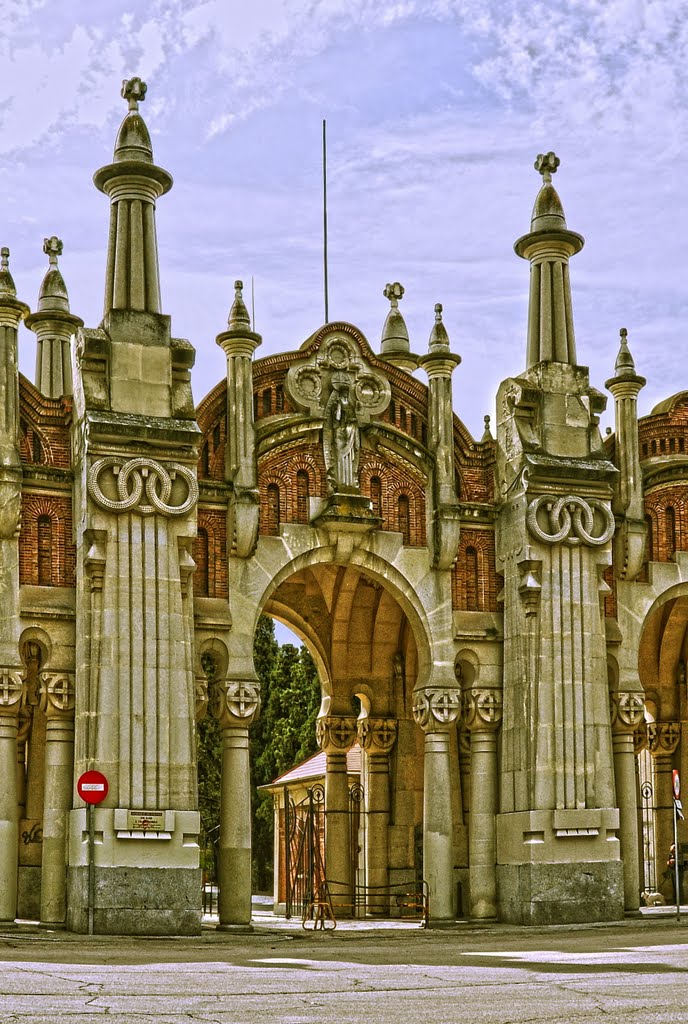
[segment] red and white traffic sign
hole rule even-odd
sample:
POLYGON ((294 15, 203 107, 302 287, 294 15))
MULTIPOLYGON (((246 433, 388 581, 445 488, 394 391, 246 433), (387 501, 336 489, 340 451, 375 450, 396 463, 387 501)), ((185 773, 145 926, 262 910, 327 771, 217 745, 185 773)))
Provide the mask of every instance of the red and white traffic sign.
POLYGON ((106 798, 108 791, 108 782, 106 777, 100 772, 96 770, 90 770, 83 773, 79 778, 77 782, 77 791, 80 797, 88 804, 97 804, 101 802, 106 798))
POLYGON ((672 769, 672 781, 674 797, 677 801, 680 796, 680 780, 679 773, 677 769, 672 769))

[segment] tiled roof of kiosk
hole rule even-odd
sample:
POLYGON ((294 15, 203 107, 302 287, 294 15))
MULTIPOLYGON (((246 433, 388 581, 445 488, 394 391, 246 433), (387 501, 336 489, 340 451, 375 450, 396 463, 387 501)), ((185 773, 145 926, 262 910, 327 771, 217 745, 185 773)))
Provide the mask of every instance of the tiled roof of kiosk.
MULTIPOLYGON (((258 788, 271 789, 275 787, 287 785, 297 782, 310 781, 318 779, 324 779, 326 771, 326 755, 325 751, 320 751, 266 785, 258 788)), ((361 746, 356 742, 347 753, 347 774, 359 775, 361 767, 361 746)))

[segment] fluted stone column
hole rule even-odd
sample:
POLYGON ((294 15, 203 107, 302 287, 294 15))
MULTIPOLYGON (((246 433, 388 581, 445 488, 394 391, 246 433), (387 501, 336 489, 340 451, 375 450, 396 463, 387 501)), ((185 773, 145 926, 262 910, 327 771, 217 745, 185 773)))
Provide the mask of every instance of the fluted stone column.
MULTIPOLYGON (((655 814, 655 850, 657 861, 657 882, 660 889, 663 871, 673 839, 673 796, 672 783, 673 757, 681 737, 681 722, 676 722, 648 723, 648 746, 653 759, 655 814)), ((670 895, 671 889, 669 884, 664 895, 670 895)))
POLYGON ((456 914, 454 875, 452 793, 450 750, 450 731, 454 728, 461 709, 461 694, 458 688, 426 688, 414 692, 414 718, 425 734, 424 764, 423 835, 423 873, 429 889, 429 918, 436 920, 451 920, 456 914))
POLYGON ((334 886, 331 899, 334 905, 350 903, 349 894, 352 888, 349 795, 347 769, 347 753, 356 738, 356 719, 352 717, 336 716, 324 716, 317 719, 316 738, 319 746, 327 755, 325 790, 325 867, 327 879, 341 884, 334 886))
POLYGON ((42 673, 42 701, 46 715, 45 776, 41 878, 41 922, 48 924, 63 924, 66 917, 66 866, 68 818, 72 800, 74 753, 74 682, 70 673, 42 673))
MULTIPOLYGON (((365 856, 367 885, 384 887, 388 885, 388 833, 390 801, 389 756, 396 740, 397 722, 393 719, 364 718, 359 720, 357 728, 359 744, 366 754, 367 768, 365 791, 366 831, 366 843, 365 856)), ((373 897, 369 907, 375 912, 376 902, 373 897)), ((382 909, 380 900, 377 905, 382 909)))
POLYGON ((495 817, 497 810, 498 779, 497 774, 497 731, 501 723, 503 709, 501 689, 474 687, 463 692, 463 720, 470 733, 471 769, 470 783, 469 858, 470 916, 477 919, 492 919, 497 917, 496 855, 495 817))
POLYGON ((237 680, 227 679, 214 684, 211 710, 222 726, 223 741, 222 754, 220 833, 218 848, 219 912, 219 929, 250 925, 252 888, 251 880, 251 802, 249 744, 249 727, 259 710, 260 698, 260 686, 256 680, 237 680))
POLYGON ((13 923, 16 917, 18 861, 17 857, 18 841, 17 738, 18 714, 23 692, 23 682, 20 673, 10 668, 0 668, 0 778, 2 782, 0 786, 0 924, 13 923))
POLYGON ((611 722, 617 802, 619 810, 619 833, 624 882, 624 908, 627 913, 639 910, 640 880, 638 868, 638 828, 636 772, 636 761, 634 747, 634 731, 643 720, 644 704, 642 692, 614 691, 611 695, 611 722))

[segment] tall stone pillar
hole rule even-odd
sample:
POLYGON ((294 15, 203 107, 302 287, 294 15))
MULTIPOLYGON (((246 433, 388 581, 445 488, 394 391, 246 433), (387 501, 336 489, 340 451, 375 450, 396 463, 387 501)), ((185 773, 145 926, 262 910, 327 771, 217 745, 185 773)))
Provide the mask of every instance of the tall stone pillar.
POLYGON ((66 916, 66 886, 68 819, 72 801, 74 745, 74 682, 70 673, 42 673, 42 701, 46 715, 45 776, 43 820, 43 842, 41 872, 41 922, 51 924, 64 924, 66 916))
POLYGON ((640 883, 638 853, 639 846, 636 764, 634 733, 644 716, 644 702, 642 692, 618 690, 611 693, 611 716, 616 790, 620 826, 619 835, 624 877, 624 908, 626 912, 638 911, 640 903, 640 883))
POLYGON ((251 869, 251 795, 249 749, 249 727, 259 710, 260 688, 256 680, 225 679, 214 683, 211 700, 211 711, 221 724, 223 737, 222 754, 220 832, 218 848, 219 914, 219 929, 250 925, 252 888, 251 869))
POLYGON ((454 870, 452 788, 458 780, 452 780, 450 750, 450 731, 455 728, 461 709, 461 691, 457 688, 441 688, 428 687, 415 691, 413 711, 415 720, 425 733, 424 756, 423 838, 423 873, 429 889, 429 918, 436 920, 450 920, 456 916, 454 870))
POLYGON ((0 788, 0 924, 13 923, 16 917, 18 864, 17 850, 18 846, 17 732, 18 724, 18 713, 23 694, 23 683, 20 674, 12 669, 0 668, 0 777, 2 781, 0 788))
POLYGON ((497 733, 502 717, 502 690, 480 687, 473 687, 463 692, 463 720, 470 733, 471 773, 470 777, 469 860, 470 915, 476 919, 492 919, 497 917, 496 856, 495 818, 497 811, 498 777, 497 756, 497 733))
POLYGON ((349 789, 347 771, 347 753, 356 738, 356 718, 331 715, 318 718, 316 725, 316 737, 319 748, 325 752, 327 757, 325 787, 325 870, 328 881, 339 883, 333 887, 332 900, 334 906, 350 903, 353 881, 350 824, 349 789))
POLYGON ((665 869, 670 847, 674 840, 673 823, 673 800, 672 773, 674 765, 674 755, 681 737, 681 722, 656 722, 648 724, 648 747, 653 758, 653 781, 655 812, 655 846, 657 886, 670 900, 672 892, 671 883, 661 878, 665 869))
MULTIPOLYGON (((368 886, 388 886, 388 832, 390 809, 389 755, 395 743, 397 732, 397 722, 393 719, 364 718, 359 720, 357 729, 359 744, 366 754, 367 768, 364 794, 366 819, 365 844, 366 881, 368 886)), ((376 902, 374 898, 370 902, 371 910, 375 910, 376 902)))

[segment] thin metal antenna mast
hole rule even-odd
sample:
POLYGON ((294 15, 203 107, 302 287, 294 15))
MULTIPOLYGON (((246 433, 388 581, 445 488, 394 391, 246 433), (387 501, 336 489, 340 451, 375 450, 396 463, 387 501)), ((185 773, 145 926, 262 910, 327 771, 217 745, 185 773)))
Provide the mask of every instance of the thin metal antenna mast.
POLYGON ((252 308, 251 317, 252 329, 255 333, 255 302, 254 281, 254 277, 252 274, 251 279, 251 304, 252 308))
POLYGON ((323 119, 322 126, 322 156, 323 178, 323 238, 324 278, 324 293, 325 323, 329 323, 328 282, 328 246, 327 223, 327 166, 326 121, 327 120, 323 119))

